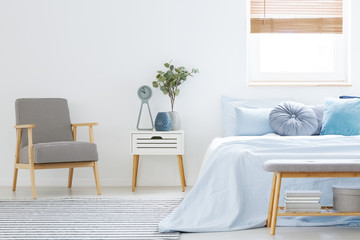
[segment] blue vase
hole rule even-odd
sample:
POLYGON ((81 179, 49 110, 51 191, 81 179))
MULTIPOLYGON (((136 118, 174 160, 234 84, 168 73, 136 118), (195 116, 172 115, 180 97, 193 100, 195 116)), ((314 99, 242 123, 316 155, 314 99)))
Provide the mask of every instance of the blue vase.
POLYGON ((172 128, 172 120, 170 114, 167 112, 159 112, 156 117, 155 120, 155 127, 156 131, 170 131, 172 128))

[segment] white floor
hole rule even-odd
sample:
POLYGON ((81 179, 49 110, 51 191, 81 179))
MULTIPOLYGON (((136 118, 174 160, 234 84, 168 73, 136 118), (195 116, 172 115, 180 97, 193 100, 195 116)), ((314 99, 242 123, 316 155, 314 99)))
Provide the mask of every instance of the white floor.
MULTIPOLYGON (((262 240, 272 239, 285 240, 320 240, 324 239, 331 240, 356 240, 360 239, 360 228, 358 227, 351 228, 341 227, 282 227, 277 227, 277 234, 274 236, 269 235, 269 229, 267 228, 254 229, 250 230, 229 232, 203 233, 191 233, 181 234, 181 240, 237 240, 241 239, 262 240)), ((190 189, 188 186, 186 193, 182 193, 180 187, 137 187, 136 192, 131 192, 131 187, 102 187, 102 198, 151 198, 184 197, 190 189)), ((65 187, 37 187, 38 199, 43 199, 83 197, 90 198, 97 197, 95 187, 73 187, 72 189, 68 189, 65 187)), ((0 199, 31 199, 31 191, 30 187, 18 187, 17 192, 12 192, 10 187, 0 187, 0 199)))

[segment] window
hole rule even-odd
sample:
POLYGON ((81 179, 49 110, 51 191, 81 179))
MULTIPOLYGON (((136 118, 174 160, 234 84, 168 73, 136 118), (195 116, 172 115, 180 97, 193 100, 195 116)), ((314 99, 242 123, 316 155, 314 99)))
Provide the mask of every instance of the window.
POLYGON ((279 85, 322 86, 350 86, 348 66, 349 66, 349 25, 348 21, 349 17, 349 0, 249 0, 248 48, 248 80, 250 86, 279 85))

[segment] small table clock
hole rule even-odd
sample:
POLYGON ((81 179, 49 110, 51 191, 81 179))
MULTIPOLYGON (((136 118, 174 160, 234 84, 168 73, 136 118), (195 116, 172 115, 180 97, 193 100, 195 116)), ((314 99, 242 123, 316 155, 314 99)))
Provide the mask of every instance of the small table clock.
POLYGON ((149 102, 148 102, 152 95, 152 91, 150 87, 145 85, 143 85, 138 89, 137 94, 141 101, 142 101, 139 114, 138 116, 137 127, 138 130, 152 130, 154 127, 153 121, 150 108, 149 106, 149 102), (140 128, 139 125, 142 112, 142 108, 145 103, 147 105, 151 121, 151 128, 140 128))

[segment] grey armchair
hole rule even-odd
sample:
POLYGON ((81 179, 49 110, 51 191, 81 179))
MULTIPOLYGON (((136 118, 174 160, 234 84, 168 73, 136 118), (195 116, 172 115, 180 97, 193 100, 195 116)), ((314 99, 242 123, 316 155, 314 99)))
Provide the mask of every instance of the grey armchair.
POLYGON ((16 119, 16 149, 14 173, 13 184, 13 191, 15 191, 17 181, 18 169, 30 169, 32 192, 32 197, 36 200, 35 171, 33 170, 40 169, 69 168, 68 187, 72 188, 73 171, 75 167, 92 167, 94 172, 97 194, 101 194, 97 162, 98 160, 97 146, 94 142, 93 127, 98 123, 89 123, 71 124, 67 100, 58 98, 25 98, 21 99, 17 99, 15 103, 16 119), (88 126, 90 142, 77 142, 76 137, 77 127, 88 126))

